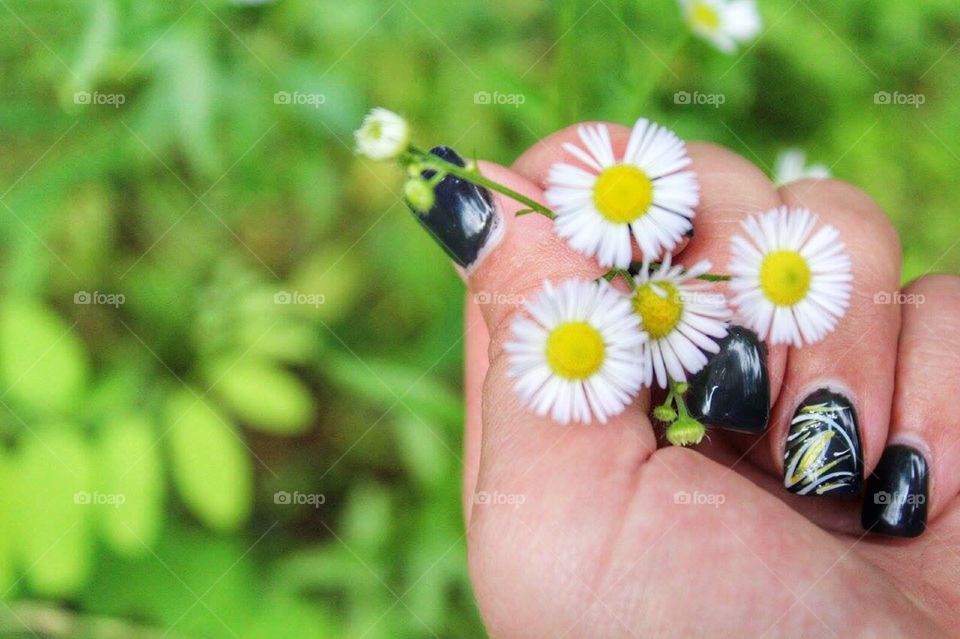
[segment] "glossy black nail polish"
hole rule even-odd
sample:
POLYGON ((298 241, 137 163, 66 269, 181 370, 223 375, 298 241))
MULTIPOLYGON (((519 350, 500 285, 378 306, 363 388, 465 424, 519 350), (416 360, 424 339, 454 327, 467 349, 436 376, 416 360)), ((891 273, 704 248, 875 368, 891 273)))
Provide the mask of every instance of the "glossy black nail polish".
MULTIPOLYGON (((492 194, 485 188, 448 174, 435 188, 435 204, 426 214, 413 210, 416 217, 453 260, 462 267, 468 267, 476 260, 480 251, 490 238, 498 222, 492 194)), ((439 146, 431 149, 431 153, 447 161, 462 167, 467 164, 452 148, 439 146)), ((433 171, 423 171, 423 177, 428 179, 434 175, 433 171)))
POLYGON ((899 537, 916 537, 925 530, 927 518, 928 484, 928 465, 922 454, 913 447, 895 443, 885 449, 877 467, 867 480, 861 516, 861 521, 864 528, 878 534, 899 537))
POLYGON ((768 428, 770 409, 770 386, 767 365, 767 349, 754 332, 741 326, 731 325, 727 336, 719 342, 720 351, 711 356, 706 366, 690 380, 690 389, 687 396, 687 405, 694 417, 711 426, 749 433, 763 433, 768 428))
POLYGON ((784 486, 793 493, 804 495, 854 495, 859 493, 863 484, 863 470, 862 449, 856 412, 851 402, 843 395, 824 388, 814 392, 802 402, 794 414, 787 437, 784 456, 784 486))

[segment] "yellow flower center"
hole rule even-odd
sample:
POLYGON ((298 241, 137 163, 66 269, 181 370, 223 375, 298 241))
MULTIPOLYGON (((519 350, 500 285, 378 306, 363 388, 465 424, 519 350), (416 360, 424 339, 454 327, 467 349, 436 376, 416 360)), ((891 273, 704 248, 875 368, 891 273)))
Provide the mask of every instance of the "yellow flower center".
POLYGON ((605 169, 598 177, 594 190, 594 203, 600 213, 610 221, 618 223, 629 223, 646 214, 653 200, 653 183, 645 172, 633 165, 619 164, 605 169))
POLYGON ((705 2, 695 2, 692 6, 689 13, 689 19, 692 26, 710 32, 716 31, 720 25, 720 16, 717 10, 705 2))
POLYGON ((683 309, 683 303, 680 293, 674 285, 668 282, 658 282, 655 284, 647 283, 636 290, 633 297, 633 306, 636 312, 640 315, 644 329, 652 339, 660 339, 670 334, 680 321, 683 309))
POLYGON ((583 380, 588 378, 599 370, 604 360, 605 348, 604 341, 597 329, 585 322, 569 322, 557 326, 550 334, 547 341, 546 354, 548 364, 555 374, 569 380, 583 380))
POLYGON ((779 306, 792 306, 805 298, 810 288, 811 280, 811 272, 807 262, 797 251, 787 250, 779 250, 769 253, 763 260, 760 271, 760 283, 763 293, 770 301, 779 306))

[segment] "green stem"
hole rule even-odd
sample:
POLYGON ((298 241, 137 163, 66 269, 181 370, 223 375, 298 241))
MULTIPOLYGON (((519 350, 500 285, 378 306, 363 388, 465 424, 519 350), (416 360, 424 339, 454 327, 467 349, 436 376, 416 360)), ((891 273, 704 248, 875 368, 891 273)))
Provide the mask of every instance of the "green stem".
MULTIPOLYGON (((716 274, 707 273, 696 277, 696 279, 713 282, 729 281, 732 280, 732 276, 724 274, 716 274)), ((642 268, 642 264, 638 262, 631 262, 631 269, 635 270, 642 268)), ((651 270, 656 271, 661 267, 660 263, 655 262, 650 265, 651 270)))
POLYGON ((556 216, 550 209, 518 192, 483 176, 478 171, 459 166, 427 153, 415 149, 411 151, 416 161, 428 168, 434 169, 439 173, 450 174, 500 193, 528 207, 535 212, 554 220, 556 216))

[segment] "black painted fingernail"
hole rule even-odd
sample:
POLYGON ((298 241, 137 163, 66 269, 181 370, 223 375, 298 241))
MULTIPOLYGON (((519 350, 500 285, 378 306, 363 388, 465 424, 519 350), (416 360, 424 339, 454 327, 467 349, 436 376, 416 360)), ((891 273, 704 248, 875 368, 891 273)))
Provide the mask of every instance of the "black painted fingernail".
POLYGON ((865 496, 862 508, 861 521, 864 528, 878 534, 899 537, 916 537, 926 529, 928 492, 928 465, 923 455, 912 447, 896 443, 885 449, 877 467, 867 480, 865 496))
MULTIPOLYGON (((467 267, 475 262, 480 252, 490 239, 498 224, 496 211, 491 193, 485 188, 448 174, 435 188, 435 205, 426 213, 418 212, 411 207, 416 217, 453 260, 462 267, 467 267)), ((431 149, 431 153, 447 161, 462 167, 467 163, 452 149, 444 145, 431 149)), ((423 177, 428 179, 434 175, 434 170, 423 171, 423 177)))
POLYGON ((863 469, 862 450, 855 407, 844 395, 823 388, 814 392, 803 401, 795 413, 787 437, 784 456, 784 486, 793 493, 804 495, 854 495, 859 493, 863 484, 863 469))
POLYGON ((741 326, 731 325, 727 336, 719 342, 720 351, 711 356, 706 366, 690 379, 690 389, 687 396, 687 404, 694 417, 709 425, 730 430, 752 433, 763 433, 768 428, 770 409, 770 387, 767 366, 767 349, 754 332, 741 326))

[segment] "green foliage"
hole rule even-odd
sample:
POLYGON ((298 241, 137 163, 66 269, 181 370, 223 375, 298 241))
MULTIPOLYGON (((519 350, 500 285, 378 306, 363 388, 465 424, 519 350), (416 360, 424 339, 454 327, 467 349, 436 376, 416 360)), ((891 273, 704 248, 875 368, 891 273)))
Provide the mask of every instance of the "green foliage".
POLYGON ((11 400, 21 405, 26 410, 37 413, 65 414, 81 400, 88 372, 86 353, 77 335, 65 321, 40 304, 30 300, 10 298, 0 309, 0 374, 11 400))
POLYGON ((100 509, 100 525, 105 542, 117 553, 124 556, 136 556, 146 554, 155 543, 162 525, 164 485, 160 455, 154 430, 141 416, 119 415, 107 421, 96 445, 96 458, 100 474, 100 492, 107 495, 123 495, 123 503, 116 507, 100 509))
POLYGON ((13 491, 16 497, 15 519, 17 532, 15 548, 20 564, 24 569, 31 589, 41 595, 62 596, 74 592, 85 583, 91 568, 92 558, 91 511, 93 506, 91 489, 92 458, 88 444, 67 424, 46 424, 41 432, 24 441, 13 469, 14 475, 13 491))
POLYGON ((644 114, 685 136, 725 144, 769 172, 780 149, 793 145, 876 197, 904 238, 905 278, 960 267, 956 189, 960 57, 947 53, 960 35, 955 0, 854 3, 759 0, 767 31, 752 46, 726 57, 696 39, 676 48, 684 29, 674 0, 494 0, 489 2, 284 0, 272 2, 87 0, 46 3, 6 0, 0 12, 0 483, 0 596, 0 636, 30 636, 52 618, 76 637, 260 638, 281 637, 478 637, 483 631, 470 592, 460 509, 462 284, 439 248, 424 234, 400 200, 403 178, 393 168, 353 157, 351 133, 367 109, 379 104, 407 115, 422 146, 449 143, 466 155, 510 164, 524 149, 561 127, 590 118, 628 122, 644 114), (876 91, 924 95, 920 107, 876 104, 876 91), (723 94, 724 104, 677 104, 675 93, 723 94), (523 103, 482 104, 477 92, 521 95, 523 103))
POLYGON ((185 390, 178 390, 169 397, 166 409, 166 427, 169 433, 171 474, 175 485, 185 503, 200 520, 215 530, 235 530, 247 519, 251 505, 252 463, 247 449, 233 423, 205 399, 185 390))

